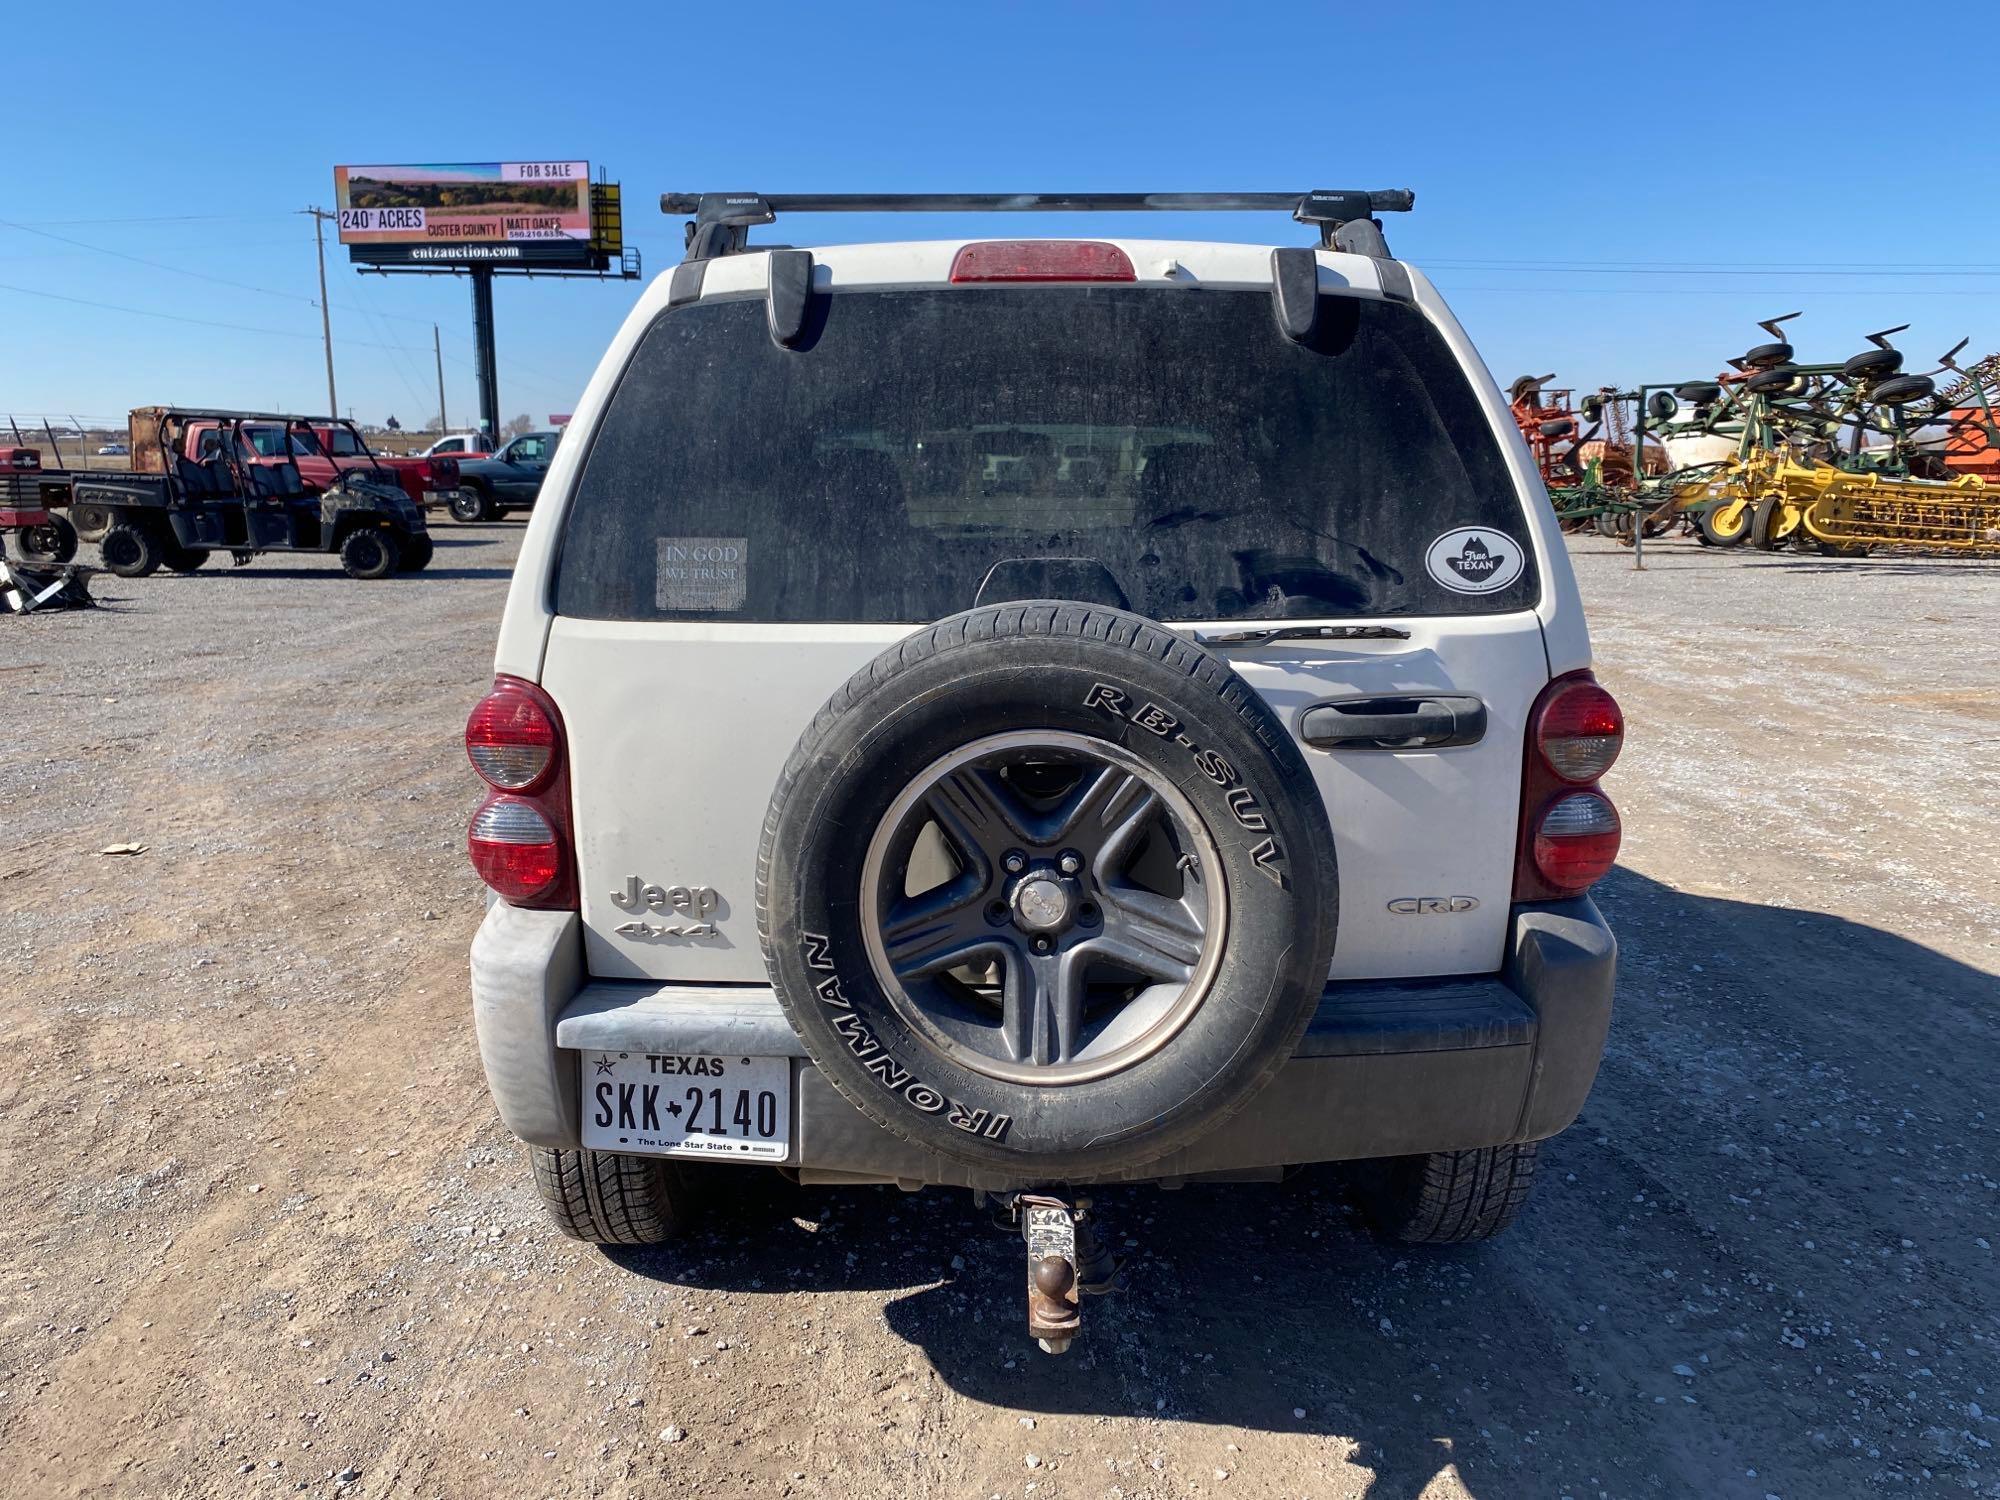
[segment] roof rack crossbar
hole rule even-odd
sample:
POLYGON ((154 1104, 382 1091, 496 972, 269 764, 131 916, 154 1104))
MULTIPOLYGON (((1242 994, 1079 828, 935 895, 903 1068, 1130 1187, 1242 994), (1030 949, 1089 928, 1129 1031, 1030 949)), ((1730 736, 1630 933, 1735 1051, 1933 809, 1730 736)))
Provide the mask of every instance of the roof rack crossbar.
POLYGON ((1061 193, 978 194, 966 193, 826 194, 662 193, 662 213, 694 216, 686 226, 688 260, 706 259, 746 250, 749 226, 773 222, 779 213, 902 212, 971 213, 1038 212, 1282 212, 1319 228, 1322 247, 1351 249, 1386 257, 1374 213, 1410 211, 1414 202, 1413 190, 1315 190, 1307 192, 1061 193), (1376 233, 1341 236, 1344 227, 1364 222, 1373 225, 1376 233))

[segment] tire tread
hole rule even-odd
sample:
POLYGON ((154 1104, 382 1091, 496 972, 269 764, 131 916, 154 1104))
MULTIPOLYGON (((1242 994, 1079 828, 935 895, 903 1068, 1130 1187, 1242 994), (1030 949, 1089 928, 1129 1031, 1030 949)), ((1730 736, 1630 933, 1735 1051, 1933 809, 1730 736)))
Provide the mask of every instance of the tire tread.
POLYGON ((1375 1205, 1375 1216, 1383 1228, 1400 1240, 1412 1243, 1453 1244, 1490 1239, 1510 1227, 1532 1193, 1541 1143, 1533 1142, 1437 1153, 1400 1159, 1391 1168, 1391 1185, 1375 1205))
POLYGON ((634 1246, 660 1243, 676 1235, 689 1218, 686 1183, 678 1169, 660 1160, 607 1152, 528 1147, 536 1190, 558 1228, 568 1237, 596 1244, 634 1246))

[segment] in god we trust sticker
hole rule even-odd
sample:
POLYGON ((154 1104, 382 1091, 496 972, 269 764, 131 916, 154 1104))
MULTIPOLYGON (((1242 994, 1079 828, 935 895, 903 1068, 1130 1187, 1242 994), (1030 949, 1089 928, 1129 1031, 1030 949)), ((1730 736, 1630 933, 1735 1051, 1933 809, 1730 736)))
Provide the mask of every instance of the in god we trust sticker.
POLYGON ((1446 532, 1431 543, 1425 555, 1426 570, 1435 581, 1451 591, 1466 594, 1488 594, 1505 588, 1519 577, 1525 564, 1525 549, 1505 533, 1486 527, 1463 527, 1446 532))

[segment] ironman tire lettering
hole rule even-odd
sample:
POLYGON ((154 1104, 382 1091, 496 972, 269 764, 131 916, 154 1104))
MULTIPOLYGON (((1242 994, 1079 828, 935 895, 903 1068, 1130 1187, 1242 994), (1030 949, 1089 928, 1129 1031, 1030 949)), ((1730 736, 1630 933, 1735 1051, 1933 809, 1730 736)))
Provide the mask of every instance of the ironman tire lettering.
MULTIPOLYGON (((945 1114, 948 1123, 957 1129, 995 1141, 1005 1141, 1010 1117, 961 1105, 915 1077, 890 1059, 867 1024, 853 1013, 852 1006, 844 996, 838 975, 830 972, 813 987, 821 1002, 834 1010, 833 1026, 865 1068, 921 1112, 928 1115, 945 1114)), ((804 962, 811 969, 831 971, 830 940, 822 935, 802 933, 804 962)))

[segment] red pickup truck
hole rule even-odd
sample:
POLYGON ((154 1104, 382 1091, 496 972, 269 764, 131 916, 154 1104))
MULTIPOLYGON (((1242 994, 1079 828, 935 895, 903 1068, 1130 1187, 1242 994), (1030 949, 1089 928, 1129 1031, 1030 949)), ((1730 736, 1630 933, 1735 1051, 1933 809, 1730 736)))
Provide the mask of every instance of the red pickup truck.
MULTIPOLYGON (((357 431, 345 420, 296 418, 287 423, 245 422, 242 431, 261 459, 294 461, 309 492, 319 493, 333 486, 341 473, 357 470, 374 472, 398 485, 420 507, 449 502, 459 484, 458 462, 451 457, 411 458, 373 454, 357 431)), ((204 434, 219 431, 215 423, 191 424, 186 440, 190 450, 186 456, 197 459, 204 434)))

